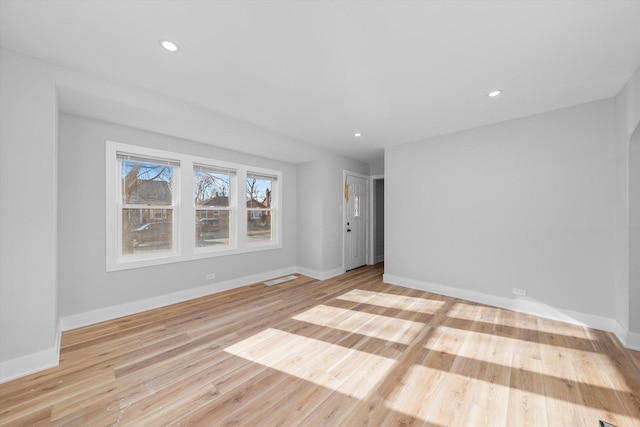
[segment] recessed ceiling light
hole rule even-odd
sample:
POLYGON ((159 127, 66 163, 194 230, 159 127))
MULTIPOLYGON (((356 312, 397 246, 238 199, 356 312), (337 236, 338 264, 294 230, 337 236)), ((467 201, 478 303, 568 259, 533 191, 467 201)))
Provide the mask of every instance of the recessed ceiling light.
POLYGON ((489 92, 488 96, 491 97, 495 97, 501 94, 502 91, 500 90, 496 90, 489 92))
POLYGON ((178 46, 174 43, 170 41, 166 40, 162 41, 161 42, 162 47, 168 51, 173 52, 177 52, 178 50, 178 46))
POLYGON ((361 133, 355 133, 354 136, 357 137, 361 137, 361 133))

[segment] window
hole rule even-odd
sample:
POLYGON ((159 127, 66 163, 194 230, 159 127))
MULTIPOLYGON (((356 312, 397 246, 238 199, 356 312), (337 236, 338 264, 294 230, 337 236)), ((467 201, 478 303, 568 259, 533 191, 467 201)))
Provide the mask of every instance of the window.
POLYGON ((228 247, 232 245, 231 234, 234 212, 231 201, 235 199, 231 189, 231 180, 235 175, 235 171, 220 169, 210 166, 194 165, 194 203, 196 211, 195 234, 196 247, 228 247))
POLYGON ((206 158, 106 141, 106 217, 107 271, 112 271, 276 248, 281 247, 281 218, 280 214, 282 172, 258 168, 206 158), (246 191, 242 192, 242 183, 246 183, 246 191))
POLYGON ((176 194, 175 177, 180 162, 168 159, 146 158, 118 152, 117 156, 120 181, 118 198, 120 202, 118 206, 119 213, 119 256, 135 258, 140 255, 147 255, 153 253, 169 253, 175 251, 175 198, 176 194))
POLYGON ((247 241, 250 243, 256 243, 271 242, 273 239, 273 222, 274 210, 272 206, 273 191, 274 187, 273 184, 276 180, 276 176, 265 176, 252 173, 248 173, 246 182, 247 216, 247 241))

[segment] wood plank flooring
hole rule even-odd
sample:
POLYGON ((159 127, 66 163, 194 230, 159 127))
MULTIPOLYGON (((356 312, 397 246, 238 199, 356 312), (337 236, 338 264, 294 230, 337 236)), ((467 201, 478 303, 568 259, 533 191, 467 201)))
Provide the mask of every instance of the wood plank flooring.
POLYGON ((640 426, 640 371, 637 366, 638 353, 623 349, 615 337, 608 333, 382 283, 382 266, 361 268, 331 280, 318 281, 304 277, 271 287, 258 284, 64 333, 59 367, 0 385, 0 426, 321 426, 597 426, 601 419, 618 426, 640 426))

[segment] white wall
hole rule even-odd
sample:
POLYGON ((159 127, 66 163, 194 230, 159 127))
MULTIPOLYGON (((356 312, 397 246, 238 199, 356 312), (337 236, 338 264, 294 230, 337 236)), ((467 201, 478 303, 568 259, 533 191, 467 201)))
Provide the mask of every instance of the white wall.
POLYGON ((29 372, 41 367, 57 365, 56 333, 57 327, 56 241, 57 205, 57 187, 56 92, 45 67, 34 61, 14 61, 11 53, 1 50, 0 55, 0 219, 0 380, 12 376, 17 372, 29 372), (24 355, 29 355, 28 359, 20 360, 24 355))
POLYGON ((324 156, 316 161, 298 165, 298 212, 298 264, 300 272, 316 278, 323 279, 344 273, 343 256, 343 223, 342 200, 344 192, 343 171, 347 170, 367 175, 369 170, 369 165, 350 159, 337 156, 324 156))
POLYGON ((382 157, 382 158, 375 161, 370 164, 369 173, 370 176, 383 175, 384 175, 384 157, 382 157))
POLYGON ((204 144, 76 116, 61 115, 59 123, 59 236, 58 246, 59 258, 59 309, 61 318, 69 316, 205 286, 211 291, 216 291, 216 283, 224 283, 239 278, 287 269, 294 272, 296 264, 296 166, 218 148, 204 144), (282 171, 283 208, 282 249, 263 251, 107 273, 105 269, 105 157, 105 140, 109 140, 163 150, 177 152, 282 171), (212 272, 216 274, 215 281, 205 281, 205 275, 212 272))
POLYGON ((629 150, 629 330, 633 333, 640 334, 640 126, 638 126, 631 140, 629 150))
POLYGON ((637 69, 616 97, 616 134, 616 155, 617 163, 616 186, 616 269, 615 284, 614 288, 616 300, 616 319, 620 323, 627 333, 626 342, 629 346, 640 350, 640 325, 637 314, 640 310, 640 283, 631 283, 630 271, 635 269, 640 263, 638 256, 630 247, 630 199, 635 193, 630 186, 632 171, 629 167, 636 164, 630 157, 630 153, 632 142, 632 135, 637 135, 640 124, 640 69, 637 69), (629 322, 632 315, 634 319, 633 325, 629 322))
POLYGON ((304 270, 314 276, 320 276, 323 270, 322 260, 323 236, 323 200, 322 165, 320 161, 314 161, 301 164, 297 166, 297 216, 298 220, 297 243, 298 252, 297 257, 297 265, 304 270))
POLYGON ((609 99, 387 149, 385 167, 386 205, 385 275, 409 279, 414 283, 433 284, 504 298, 512 298, 512 287, 527 289, 529 300, 553 307, 608 318, 616 317, 613 292, 615 244, 615 103, 609 99))

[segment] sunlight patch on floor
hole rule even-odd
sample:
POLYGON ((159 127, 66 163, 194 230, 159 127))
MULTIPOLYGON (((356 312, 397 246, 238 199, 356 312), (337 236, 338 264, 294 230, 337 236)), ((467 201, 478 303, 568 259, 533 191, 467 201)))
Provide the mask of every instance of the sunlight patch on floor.
POLYGON ((361 399, 365 398, 387 374, 394 364, 395 360, 345 347, 275 329, 270 328, 225 349, 228 353, 319 385, 361 399))
MULTIPOLYGON (((398 385, 386 399, 386 406, 392 410, 406 414, 422 421, 448 425, 455 419, 462 421, 472 414, 460 413, 459 406, 463 401, 482 402, 488 398, 493 399, 501 405, 508 396, 510 387, 498 384, 481 383, 474 379, 427 366, 413 365, 407 369, 398 385), (455 389, 460 391, 454 395, 443 393, 441 384, 460 384, 455 389)), ((475 407, 480 405, 469 405, 469 407, 475 407)), ((455 425, 465 425, 459 422, 455 425)), ((483 416, 479 412, 476 416, 483 416)), ((478 424, 482 425, 493 425, 491 424, 478 424)))
MULTIPOLYGON (((431 340, 425 345, 425 350, 431 350, 441 353, 441 357, 451 359, 459 357, 475 363, 490 364, 499 369, 509 370, 516 361, 508 360, 500 364, 501 354, 511 352, 510 347, 516 344, 518 355, 533 364, 538 366, 544 358, 545 371, 541 373, 559 381, 566 379, 571 380, 568 376, 567 367, 578 372, 590 373, 584 376, 588 381, 581 376, 578 380, 586 385, 624 392, 631 392, 628 388, 620 388, 620 384, 626 384, 623 376, 618 370, 612 360, 605 355, 588 351, 537 342, 531 342, 495 335, 491 332, 485 333, 478 331, 468 331, 441 325, 434 329, 431 340), (618 388, 612 388, 612 384, 618 384, 618 388), (469 341, 464 345, 459 345, 463 341, 469 341)), ((538 373, 531 371, 531 376, 538 373)))
POLYGON ((418 322, 380 315, 323 305, 319 305, 293 317, 293 319, 319 325, 337 329, 348 332, 355 333, 383 340, 404 344, 410 344, 415 337, 421 330, 425 328, 425 324, 418 322))
POLYGON ((628 386, 623 375, 617 368, 615 364, 610 358, 603 354, 542 344, 540 347, 544 369, 542 374, 557 378, 559 380, 566 379, 570 380, 572 379, 586 385, 591 386, 600 387, 604 390, 627 392, 633 392, 628 386), (613 387, 615 383, 617 387, 613 387))
POLYGON ((633 427, 637 426, 638 420, 619 414, 612 414, 600 409, 594 408, 571 401, 561 397, 544 396, 537 399, 544 399, 544 403, 548 414, 563 414, 563 418, 573 421, 572 425, 581 426, 599 425, 597 420, 606 420, 613 423, 617 426, 621 427, 626 426, 633 427))
POLYGON ((572 339, 576 338, 583 341, 584 345, 588 346, 592 345, 591 341, 598 341, 594 337, 589 329, 579 325, 575 325, 520 313, 515 314, 519 317, 519 321, 508 323, 501 322, 495 319, 495 315, 500 309, 490 307, 486 307, 458 302, 453 307, 446 316, 458 322, 452 323, 452 327, 466 328, 475 323, 476 326, 483 325, 492 329, 484 333, 495 334, 498 330, 505 334, 514 335, 518 331, 529 332, 538 337, 546 337, 555 336, 561 339, 572 339))
POLYGON ((435 345, 427 345, 427 349, 446 353, 450 352, 452 357, 465 357, 480 362, 495 363, 501 354, 510 351, 512 342, 511 338, 487 335, 479 335, 475 332, 464 332, 454 329, 453 331, 445 326, 439 326, 438 329, 442 336, 435 345), (457 345, 451 340, 470 340, 466 345, 457 345), (481 345, 485 350, 481 352, 477 350, 481 345), (452 344, 447 345, 448 341, 452 344))
POLYGON ((433 314, 439 310, 445 303, 444 301, 413 297, 386 293, 369 291, 358 289, 354 289, 335 298, 336 299, 369 304, 406 311, 410 311, 428 314, 433 314))
MULTIPOLYGON (((522 313, 518 313, 519 318, 535 324, 535 331, 541 333, 561 334, 565 336, 591 340, 595 340, 588 328, 585 327, 579 322, 565 314, 558 312, 556 317, 560 317, 560 320, 554 320, 547 318, 522 313)), ((477 321, 483 317, 482 314, 479 318, 477 314, 496 312, 503 309, 493 307, 485 306, 478 304, 459 302, 455 305, 459 308, 459 312, 454 315, 449 314, 449 317, 453 317, 470 321, 477 321)), ((505 325, 515 328, 524 328, 517 322, 511 325, 505 325)), ((548 312, 551 315, 555 313, 548 312)))
POLYGON ((479 304, 470 304, 462 302, 456 302, 448 314, 448 317, 459 319, 463 320, 474 321, 478 320, 479 315, 498 311, 499 309, 491 307, 483 306, 479 304))

